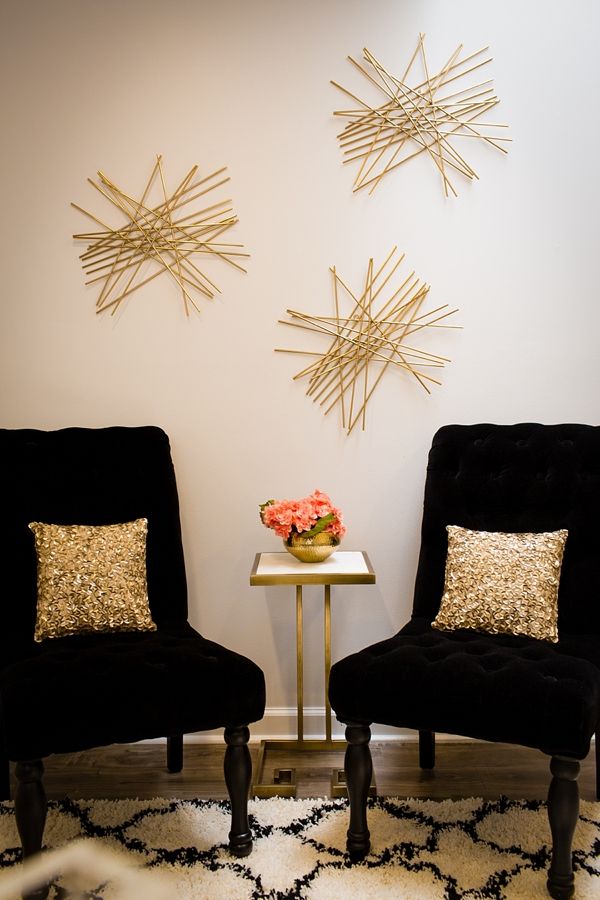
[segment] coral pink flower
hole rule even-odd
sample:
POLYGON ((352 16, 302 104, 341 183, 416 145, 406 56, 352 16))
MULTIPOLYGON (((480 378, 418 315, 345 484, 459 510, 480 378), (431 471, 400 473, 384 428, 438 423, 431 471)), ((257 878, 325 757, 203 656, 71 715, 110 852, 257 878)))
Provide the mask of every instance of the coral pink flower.
POLYGON ((288 539, 292 533, 302 533, 315 530, 314 534, 323 531, 328 532, 340 538, 346 533, 341 511, 333 505, 328 495, 319 490, 315 490, 312 494, 307 497, 296 500, 272 500, 260 506, 260 514, 262 522, 265 526, 274 530, 276 534, 284 539, 288 539))

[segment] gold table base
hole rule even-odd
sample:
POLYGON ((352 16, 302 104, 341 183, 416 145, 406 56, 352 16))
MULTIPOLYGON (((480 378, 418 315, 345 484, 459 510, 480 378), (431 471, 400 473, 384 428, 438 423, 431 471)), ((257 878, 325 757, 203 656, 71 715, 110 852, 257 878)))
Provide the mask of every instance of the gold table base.
POLYGON ((303 674, 304 664, 303 641, 303 605, 302 584, 296 584, 296 597, 297 715, 297 740, 265 740, 261 742, 256 768, 256 780, 252 787, 254 797, 269 797, 273 796, 296 797, 297 789, 295 769, 275 770, 273 782, 267 784, 263 781, 266 756, 269 750, 290 751, 342 751, 345 747, 345 740, 332 740, 332 714, 328 696, 328 688, 331 665, 331 584, 324 584, 324 630, 325 739, 304 740, 304 681, 303 674))
MULTIPOLYGON (((261 798, 277 796, 284 797, 297 797, 297 787, 296 772, 294 768, 274 768, 273 773, 273 778, 271 782, 264 780, 267 757, 269 751, 289 751, 293 752, 302 751, 310 752, 321 751, 345 751, 346 742, 342 740, 326 740, 322 739, 306 740, 269 739, 261 741, 255 770, 256 774, 256 779, 252 786, 252 796, 261 798)), ((343 778, 343 770, 334 769, 331 776, 332 784, 343 778)), ((346 796, 345 781, 343 791, 331 796, 346 796)))
MULTIPOLYGON (((297 781, 295 768, 274 768, 272 782, 264 781, 266 758, 269 751, 304 751, 308 752, 325 751, 340 751, 345 750, 346 742, 342 740, 332 740, 316 739, 299 741, 294 739, 288 740, 269 739, 261 741, 255 770, 256 774, 256 780, 252 786, 252 795, 257 798, 266 798, 276 796, 293 798, 297 796, 297 781)), ((347 798, 347 789, 344 769, 334 768, 331 770, 330 787, 330 798, 347 798)), ((375 797, 377 793, 375 775, 373 774, 369 791, 369 796, 375 797)))
MULTIPOLYGON (((294 769, 275 769, 273 782, 263 782, 266 757, 269 750, 314 752, 319 751, 341 751, 345 749, 346 743, 344 739, 333 740, 332 735, 332 713, 328 695, 328 689, 331 666, 331 584, 364 583, 375 583, 375 574, 366 553, 362 552, 365 566, 365 574, 346 573, 329 578, 319 574, 318 563, 313 567, 309 563, 302 577, 302 583, 296 583, 296 670, 297 692, 297 738, 289 740, 268 739, 261 742, 255 771, 256 777, 252 785, 252 796, 257 797, 297 797, 297 786, 294 769), (321 739, 304 739, 304 688, 303 605, 302 584, 324 584, 324 685, 325 707, 325 737, 321 739)), ((275 584, 294 583, 292 574, 276 577, 262 576, 257 572, 261 554, 257 554, 251 576, 251 584, 275 584)), ((347 797, 343 770, 334 769, 331 778, 331 797, 347 797)), ((374 792, 375 786, 373 781, 370 792, 374 792)))

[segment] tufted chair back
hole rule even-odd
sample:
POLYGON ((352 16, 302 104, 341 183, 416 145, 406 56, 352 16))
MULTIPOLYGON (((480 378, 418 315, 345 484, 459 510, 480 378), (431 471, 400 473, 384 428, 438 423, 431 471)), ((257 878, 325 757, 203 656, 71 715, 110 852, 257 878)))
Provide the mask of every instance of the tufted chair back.
POLYGON ((36 562, 33 537, 27 525, 32 521, 66 524, 102 525, 123 522, 143 517, 148 518, 147 563, 149 599, 154 621, 159 625, 187 621, 187 589, 179 517, 178 496, 167 435, 156 426, 134 428, 114 427, 97 429, 71 428, 47 432, 30 429, 14 430, 0 429, 0 555, 3 578, 0 613, 4 632, 13 641, 30 641, 33 634, 36 604, 36 562))
POLYGON ((513 425, 452 425, 441 428, 434 437, 429 456, 425 491, 421 546, 415 589, 413 615, 431 620, 437 613, 443 590, 447 541, 446 525, 453 524, 476 530, 514 532, 541 532, 567 528, 569 533, 563 562, 559 593, 559 630, 561 634, 600 634, 600 560, 598 519, 600 511, 600 427, 579 424, 547 425, 525 423, 513 425))
POLYGON ((524 424, 510 425, 451 425, 441 428, 434 437, 428 460, 421 541, 412 618, 397 634, 339 660, 331 669, 329 697, 338 718, 347 725, 345 767, 350 807, 347 847, 352 859, 362 859, 368 851, 367 802, 372 769, 369 745, 371 723, 413 728, 419 731, 419 761, 422 769, 434 769, 436 731, 535 748, 550 756, 551 779, 547 806, 553 853, 547 875, 547 891, 556 900, 568 900, 575 894, 572 847, 579 807, 578 778, 581 760, 589 753, 591 738, 596 733, 596 793, 600 799, 600 566, 598 515, 600 508, 600 426, 524 424), (520 635, 494 634, 463 628, 444 630, 431 627, 443 594, 449 524, 480 531, 529 532, 568 530, 559 588, 559 640, 555 643, 520 635))
MULTIPOLYGON (((16 823, 25 858, 41 851, 47 808, 43 779, 43 758, 55 753, 76 753, 96 746, 167 737, 167 769, 175 774, 183 768, 183 734, 222 728, 225 741, 224 774, 231 805, 230 852, 237 857, 247 856, 253 845, 247 810, 252 768, 248 726, 264 714, 265 686, 262 670, 248 658, 200 635, 187 620, 187 592, 176 482, 167 435, 159 427, 68 428, 51 432, 28 429, 0 431, 0 560, 3 576, 0 607, 0 801, 11 797, 10 761, 14 761, 16 823), (27 523, 38 521, 55 524, 92 525, 118 524, 140 518, 148 519, 146 546, 148 597, 156 630, 104 631, 33 640, 37 598, 37 567, 34 539, 27 523)), ((26 895, 42 899, 48 895, 47 884, 26 895)))

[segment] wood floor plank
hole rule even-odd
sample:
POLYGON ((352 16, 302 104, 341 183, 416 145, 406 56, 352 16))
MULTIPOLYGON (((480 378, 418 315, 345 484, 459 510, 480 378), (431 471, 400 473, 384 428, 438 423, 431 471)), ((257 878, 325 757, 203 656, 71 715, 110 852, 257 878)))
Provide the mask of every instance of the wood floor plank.
MULTIPOLYGON (((414 797, 440 799, 476 796, 492 799, 502 794, 511 798, 545 799, 550 779, 548 758, 537 751, 510 745, 438 740, 435 770, 422 772, 418 764, 417 742, 397 741, 374 742, 371 746, 378 793, 385 796, 414 797)), ((50 757, 45 762, 45 785, 48 798, 133 798, 148 799, 153 797, 219 799, 227 798, 223 774, 224 744, 186 744, 184 748, 184 770, 173 775, 166 770, 166 746, 159 743, 118 745, 81 752, 50 757)), ((267 756, 265 769, 270 781, 273 767, 296 768, 299 797, 328 797, 332 769, 343 768, 343 742, 339 751, 319 751, 315 753, 271 751, 267 756)), ((582 799, 595 800, 595 766, 593 750, 583 762, 579 784, 582 799)), ((252 761, 255 765, 259 744, 251 744, 252 761)))

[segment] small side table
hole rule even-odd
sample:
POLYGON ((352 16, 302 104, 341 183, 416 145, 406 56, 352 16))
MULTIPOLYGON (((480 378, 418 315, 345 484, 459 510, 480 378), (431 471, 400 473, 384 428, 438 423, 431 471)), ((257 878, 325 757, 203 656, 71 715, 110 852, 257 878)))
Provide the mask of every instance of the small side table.
MULTIPOLYGON (((290 750, 338 750, 345 742, 332 739, 332 716, 328 696, 328 687, 331 664, 331 586, 347 584, 375 584, 376 575, 365 551, 336 551, 326 561, 319 563, 303 563, 285 552, 257 553, 250 575, 250 585, 280 585, 287 584, 296 586, 297 736, 296 740, 265 740, 261 742, 256 769, 256 779, 253 785, 253 795, 258 797, 281 796, 296 796, 296 786, 293 770, 281 770, 275 773, 275 784, 262 783, 266 755, 269 749, 290 750), (304 739, 304 714, 303 677, 304 664, 303 641, 303 604, 302 585, 324 585, 325 735, 323 739, 309 740, 304 739)), ((339 791, 335 791, 332 783, 332 792, 342 796, 345 789, 342 783, 339 791)))

